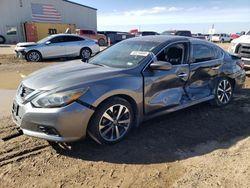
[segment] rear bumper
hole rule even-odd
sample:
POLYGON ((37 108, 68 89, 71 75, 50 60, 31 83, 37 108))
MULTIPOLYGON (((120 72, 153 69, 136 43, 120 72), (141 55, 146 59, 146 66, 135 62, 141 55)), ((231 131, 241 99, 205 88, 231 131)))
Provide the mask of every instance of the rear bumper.
POLYGON ((236 74, 235 79, 235 85, 234 90, 236 93, 241 91, 242 88, 244 88, 246 76, 246 74, 244 70, 240 71, 240 72, 236 74))
POLYGON ((50 141, 63 142, 69 142, 78 140, 85 137, 88 123, 94 111, 90 109, 75 102, 65 107, 59 108, 34 108, 31 103, 26 103, 28 104, 23 105, 14 101, 14 105, 18 105, 18 112, 12 110, 12 118, 16 125, 22 130, 24 134, 35 137, 45 139, 50 141))

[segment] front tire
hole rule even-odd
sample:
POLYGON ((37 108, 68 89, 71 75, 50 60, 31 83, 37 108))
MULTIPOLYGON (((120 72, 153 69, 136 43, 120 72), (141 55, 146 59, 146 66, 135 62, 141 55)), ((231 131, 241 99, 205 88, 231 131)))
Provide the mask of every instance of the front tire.
POLYGON ((233 95, 233 86, 231 82, 226 78, 220 78, 217 83, 215 87, 215 97, 211 104, 213 104, 219 107, 225 106, 225 105, 229 104, 232 99, 233 95))
POLYGON ((98 107, 90 122, 88 129, 88 133, 90 137, 98 143, 101 144, 113 144, 118 142, 125 138, 129 132, 134 122, 134 113, 130 103, 124 99, 122 98, 117 97, 113 97, 104 102, 100 107, 98 107))
POLYGON ((4 36, 0 35, 0 44, 5 44, 6 40, 4 36))
POLYGON ((42 60, 42 56, 40 52, 36 51, 31 51, 27 53, 26 56, 26 60, 30 62, 38 62, 42 60))

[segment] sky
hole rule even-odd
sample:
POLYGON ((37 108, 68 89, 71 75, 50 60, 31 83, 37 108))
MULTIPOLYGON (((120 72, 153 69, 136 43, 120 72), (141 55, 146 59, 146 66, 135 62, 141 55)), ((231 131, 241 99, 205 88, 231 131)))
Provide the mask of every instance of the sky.
POLYGON ((97 20, 98 30, 111 30, 128 31, 131 29, 138 29, 142 31, 149 30, 160 32, 172 29, 187 29, 192 31, 192 33, 207 33, 214 23, 215 32, 222 32, 233 33, 250 30, 250 0, 72 0, 72 1, 89 6, 93 7, 98 9, 97 14, 97 20))

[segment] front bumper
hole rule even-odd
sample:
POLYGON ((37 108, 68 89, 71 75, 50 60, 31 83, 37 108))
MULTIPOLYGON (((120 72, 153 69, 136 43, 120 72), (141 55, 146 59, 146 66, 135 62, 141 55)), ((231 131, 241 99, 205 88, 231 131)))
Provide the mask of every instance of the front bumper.
POLYGON ((241 58, 244 63, 244 66, 245 70, 250 70, 250 58, 245 58, 243 57, 241 58))
POLYGON ((19 103, 15 100, 13 104, 12 114, 12 118, 18 127, 20 127, 24 134, 35 137, 57 142, 68 142, 75 141, 81 139, 85 137, 88 123, 94 111, 76 102, 72 103, 67 106, 59 108, 37 108, 33 107, 31 103, 23 104, 19 103))
POLYGON ((25 58, 26 54, 26 52, 25 51, 21 51, 15 50, 16 56, 19 58, 25 58))

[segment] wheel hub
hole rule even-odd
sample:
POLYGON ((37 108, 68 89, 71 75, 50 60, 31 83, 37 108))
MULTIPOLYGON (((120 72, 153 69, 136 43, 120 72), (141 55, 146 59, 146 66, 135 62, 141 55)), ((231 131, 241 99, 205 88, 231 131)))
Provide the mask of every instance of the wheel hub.
POLYGON ((125 135, 130 125, 131 119, 130 113, 127 107, 123 105, 119 104, 112 106, 105 111, 100 120, 99 127, 99 132, 103 139, 104 139, 107 141, 115 141, 119 139, 125 135))

